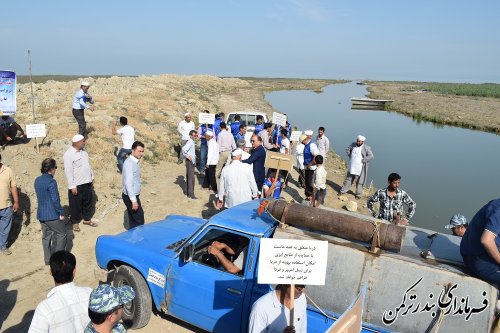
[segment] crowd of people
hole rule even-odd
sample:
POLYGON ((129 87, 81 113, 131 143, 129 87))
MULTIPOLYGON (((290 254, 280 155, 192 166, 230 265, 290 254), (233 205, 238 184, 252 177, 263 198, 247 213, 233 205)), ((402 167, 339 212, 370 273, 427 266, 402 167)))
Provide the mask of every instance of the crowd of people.
MULTIPOLYGON (((297 185, 305 190, 303 203, 317 208, 324 205, 327 192, 327 171, 325 165, 331 145, 324 127, 319 127, 317 137, 311 129, 305 131, 291 143, 292 127, 288 120, 284 127, 264 121, 262 116, 256 116, 255 129, 248 140, 246 123, 237 115, 231 125, 224 123, 224 113, 216 114, 213 124, 200 124, 197 129, 190 113, 186 113, 179 124, 178 163, 185 163, 186 173, 184 193, 189 200, 196 200, 196 171, 203 179, 201 186, 215 197, 216 209, 230 208, 241 203, 260 198, 281 198, 291 176, 287 170, 266 167, 266 156, 271 152, 292 156, 298 174, 297 185)), ((38 202, 37 217, 41 224, 44 263, 50 267, 55 286, 37 308, 29 332, 124 332, 125 328, 120 322, 122 306, 134 299, 134 290, 129 287, 114 288, 108 285, 101 285, 95 289, 74 286, 73 281, 76 270, 76 259, 71 253, 75 232, 80 232, 80 222, 86 227, 96 227, 100 224, 92 218, 92 205, 94 194, 94 175, 85 146, 87 134, 85 112, 94 110, 94 100, 88 93, 90 84, 83 81, 73 100, 72 111, 78 125, 78 134, 73 136, 71 145, 62 157, 66 179, 70 215, 67 219, 61 204, 57 181, 53 178, 58 167, 55 158, 46 158, 41 163, 41 175, 35 179, 34 186, 38 202)), ((474 275, 499 286, 500 242, 497 237, 500 233, 500 200, 493 200, 481 209, 468 225, 466 218, 460 214, 454 215, 446 227, 456 236, 463 237, 460 248, 465 264, 474 275)), ((140 198, 141 188, 141 171, 140 162, 146 145, 135 139, 135 130, 123 115, 112 123, 111 134, 121 136, 123 145, 116 155, 118 171, 122 174, 122 199, 126 209, 130 228, 145 224, 144 213, 140 198)), ((250 332, 261 332, 271 328, 275 331, 305 332, 307 325, 305 310, 304 286, 295 285, 296 310, 295 319, 300 321, 289 327, 290 285, 278 285, 275 290, 259 299, 253 306, 250 318, 250 332)), ((407 225, 415 212, 416 204, 408 194, 400 188, 401 176, 396 173, 389 173, 387 187, 377 190, 367 200, 367 207, 375 217, 399 225, 407 225)), ((358 135, 355 141, 347 147, 348 165, 345 179, 337 194, 346 195, 354 184, 353 196, 360 200, 368 175, 368 165, 375 157, 364 136, 358 135)), ((20 207, 14 172, 2 163, 0 154, 0 255, 11 255, 7 242, 13 215, 20 207)), ((2 145, 27 138, 22 128, 11 116, 2 116, 0 122, 0 138, 2 145)), ((242 269, 237 260, 229 262, 221 252, 231 250, 223 243, 214 242, 207 251, 218 258, 227 270, 236 273, 242 269)))

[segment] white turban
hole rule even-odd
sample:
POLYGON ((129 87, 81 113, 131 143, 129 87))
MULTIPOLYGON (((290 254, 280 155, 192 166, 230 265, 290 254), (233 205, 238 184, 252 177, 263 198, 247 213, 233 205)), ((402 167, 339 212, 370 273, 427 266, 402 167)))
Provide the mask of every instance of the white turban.
POLYGON ((358 135, 357 138, 358 141, 360 141, 364 142, 366 139, 364 136, 360 135, 358 135))
POLYGON ((238 148, 239 149, 234 149, 236 150, 232 151, 231 155, 234 157, 239 156, 241 156, 243 151, 242 150, 238 148))

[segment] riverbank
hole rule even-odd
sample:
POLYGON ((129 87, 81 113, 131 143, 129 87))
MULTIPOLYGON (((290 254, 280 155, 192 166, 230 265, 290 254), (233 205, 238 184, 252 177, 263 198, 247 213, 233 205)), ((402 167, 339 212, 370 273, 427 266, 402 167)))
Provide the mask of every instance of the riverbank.
MULTIPOLYGON (((317 91, 336 81, 323 80, 253 79, 219 78, 205 75, 193 76, 159 75, 160 76, 81 78, 92 82, 89 92, 96 101, 96 110, 86 114, 90 134, 86 145, 95 177, 95 219, 100 220, 100 226, 96 228, 82 226, 82 231, 75 235, 73 252, 77 258, 76 285, 97 286, 93 271, 95 266, 94 247, 96 238, 102 234, 114 234, 124 231, 124 206, 121 200, 121 177, 115 166, 115 153, 121 144, 119 137, 111 134, 111 121, 124 114, 137 131, 136 139, 143 141, 146 147, 144 158, 141 162, 143 187, 141 195, 147 223, 161 219, 170 214, 179 214, 207 218, 218 212, 213 206, 213 198, 199 186, 199 177, 195 190, 198 201, 187 200, 183 194, 185 166, 176 164, 174 145, 178 142, 177 125, 185 112, 191 112, 195 121, 200 110, 208 109, 212 112, 223 112, 257 110, 272 114, 273 109, 264 98, 264 91, 300 89, 317 91)), ((62 157, 77 129, 77 125, 70 111, 72 96, 79 87, 80 79, 68 80, 61 81, 49 80, 34 84, 36 123, 46 123, 48 136, 41 141, 40 154, 35 150, 35 141, 7 147, 2 152, 2 162, 14 171, 20 195, 20 208, 14 219, 10 237, 12 255, 0 257, 2 272, 0 280, 0 330, 4 332, 27 332, 35 308, 53 286, 53 282, 43 262, 40 225, 36 218, 37 203, 32 181, 40 174, 40 162, 47 157, 55 158, 59 166, 55 178, 58 183, 63 206, 68 210, 68 199, 62 157)), ((342 208, 347 202, 338 200, 336 194, 345 174, 345 161, 332 153, 327 161, 329 191, 325 206, 342 208)), ((32 122, 30 84, 18 84, 16 120, 23 126, 32 122)), ((152 316, 150 324, 138 332, 190 332, 196 329, 179 325, 174 321, 166 320, 161 316, 152 316)), ((297 175, 295 170, 284 195, 286 199, 300 201, 304 191, 296 186, 297 175)), ((360 199, 358 203, 358 211, 367 213, 360 199)))
POLYGON ((460 96, 435 92, 425 89, 420 89, 426 84, 415 82, 391 82, 367 81, 369 97, 379 99, 389 99, 395 101, 387 106, 387 111, 394 111, 409 116, 418 122, 423 121, 428 121, 440 125, 447 125, 500 134, 500 98, 469 96, 460 96))

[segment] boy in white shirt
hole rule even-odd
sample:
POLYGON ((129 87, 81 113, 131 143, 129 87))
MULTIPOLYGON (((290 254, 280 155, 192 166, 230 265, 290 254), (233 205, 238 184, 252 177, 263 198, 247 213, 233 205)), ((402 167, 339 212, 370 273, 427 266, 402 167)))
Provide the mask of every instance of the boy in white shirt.
POLYGON ((326 186, 327 172, 323 164, 324 159, 322 155, 317 155, 315 158, 315 163, 317 167, 314 174, 314 202, 313 207, 319 207, 320 205, 324 205, 324 201, 326 194, 326 186))
POLYGON ((132 145, 135 140, 135 130, 132 126, 128 125, 128 121, 126 117, 122 116, 119 121, 122 126, 120 129, 116 130, 117 123, 116 119, 113 123, 112 130, 113 135, 120 134, 123 144, 122 148, 119 151, 117 155, 117 164, 121 173, 123 168, 123 164, 125 160, 132 150, 131 149, 132 145))

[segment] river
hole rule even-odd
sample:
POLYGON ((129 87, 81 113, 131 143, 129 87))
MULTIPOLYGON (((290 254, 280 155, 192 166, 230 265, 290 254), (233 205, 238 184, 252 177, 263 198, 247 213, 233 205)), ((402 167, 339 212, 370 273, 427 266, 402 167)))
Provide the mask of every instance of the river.
MULTIPOLYGON (((366 87, 353 83, 330 85, 324 88, 322 94, 309 91, 279 91, 266 94, 266 100, 277 110, 288 115, 289 121, 300 130, 313 129, 316 137, 318 126, 324 126, 332 149, 347 161, 345 149, 360 133, 366 137, 366 144, 371 145, 375 158, 370 162, 367 185, 372 181, 377 188, 386 187, 388 173, 397 172, 402 176, 400 188, 406 191, 416 203, 416 213, 411 221, 412 225, 426 228, 441 232, 447 232, 444 226, 453 214, 462 213, 469 222, 477 210, 490 200, 499 197, 500 157, 498 150, 500 146, 500 136, 493 134, 453 127, 437 125, 427 122, 417 122, 407 117, 394 112, 362 110, 351 110, 350 97, 364 97, 367 93, 366 87)), ((336 195, 333 191, 329 191, 327 196, 336 195)))

